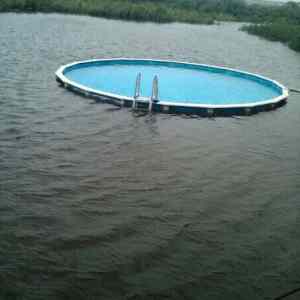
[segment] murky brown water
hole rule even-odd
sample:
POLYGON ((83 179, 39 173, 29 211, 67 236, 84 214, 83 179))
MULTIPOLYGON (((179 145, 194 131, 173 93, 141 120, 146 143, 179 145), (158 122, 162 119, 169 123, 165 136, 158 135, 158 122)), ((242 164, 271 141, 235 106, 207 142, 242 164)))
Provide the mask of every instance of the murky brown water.
POLYGON ((116 57, 140 57, 182 60, 237 68, 271 77, 290 87, 300 88, 300 55, 279 43, 271 43, 238 31, 239 25, 204 26, 177 24, 162 25, 115 21, 79 16, 0 14, 0 299, 171 299, 208 300, 231 299, 271 299, 300 285, 300 95, 292 94, 287 105, 277 110, 249 117, 206 119, 157 114, 137 117, 127 109, 118 110, 114 107, 77 96, 59 87, 55 81, 54 72, 60 65, 77 60, 116 57))

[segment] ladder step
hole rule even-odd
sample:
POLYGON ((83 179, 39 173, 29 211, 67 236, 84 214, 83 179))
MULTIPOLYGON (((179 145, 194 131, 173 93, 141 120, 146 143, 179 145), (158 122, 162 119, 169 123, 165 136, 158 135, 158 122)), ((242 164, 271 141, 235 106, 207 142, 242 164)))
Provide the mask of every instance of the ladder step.
POLYGON ((151 99, 148 97, 143 97, 141 96, 135 99, 137 102, 150 102, 151 99))

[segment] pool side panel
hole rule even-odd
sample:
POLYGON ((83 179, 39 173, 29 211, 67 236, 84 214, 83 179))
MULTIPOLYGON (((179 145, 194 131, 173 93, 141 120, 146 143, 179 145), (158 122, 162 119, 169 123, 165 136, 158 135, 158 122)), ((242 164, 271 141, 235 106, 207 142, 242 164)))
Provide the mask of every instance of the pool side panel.
POLYGON ((269 111, 280 107, 285 104, 287 99, 283 99, 275 104, 270 104, 258 105, 255 107, 246 107, 212 108, 205 108, 201 107, 201 108, 181 106, 169 106, 157 104, 154 106, 154 110, 161 113, 180 114, 190 114, 188 115, 194 114, 205 117, 230 117, 235 115, 238 116, 247 116, 259 113, 260 112, 269 111))

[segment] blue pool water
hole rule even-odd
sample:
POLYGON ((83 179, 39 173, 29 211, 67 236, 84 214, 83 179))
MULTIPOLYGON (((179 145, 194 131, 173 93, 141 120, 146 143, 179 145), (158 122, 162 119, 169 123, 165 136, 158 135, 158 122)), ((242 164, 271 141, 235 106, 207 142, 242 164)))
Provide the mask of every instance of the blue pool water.
POLYGON ((117 62, 109 62, 82 64, 75 67, 67 68, 64 75, 69 79, 84 86, 105 92, 125 96, 132 97, 134 93, 135 81, 138 73, 142 72, 141 94, 146 97, 151 95, 151 90, 153 77, 157 75, 159 79, 159 96, 160 100, 175 102, 221 105, 232 104, 239 104, 259 102, 271 99, 281 95, 282 91, 276 86, 267 81, 262 81, 255 77, 218 69, 208 69, 204 67, 195 66, 187 67, 187 65, 154 63, 139 61, 134 62, 130 61, 123 63, 117 62))

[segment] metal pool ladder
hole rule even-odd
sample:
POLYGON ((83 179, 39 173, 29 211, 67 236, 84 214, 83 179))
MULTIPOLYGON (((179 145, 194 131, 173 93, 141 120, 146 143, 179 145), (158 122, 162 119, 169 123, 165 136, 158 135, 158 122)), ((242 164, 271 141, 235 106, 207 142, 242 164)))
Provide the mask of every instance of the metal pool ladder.
POLYGON ((152 93, 150 98, 148 97, 142 97, 141 94, 141 73, 138 73, 137 78, 136 76, 135 90, 133 99, 132 106, 133 109, 137 109, 139 108, 138 105, 139 102, 144 103, 148 103, 148 111, 151 112, 153 107, 153 103, 155 103, 159 101, 158 96, 158 76, 156 75, 154 76, 152 86, 152 93))

